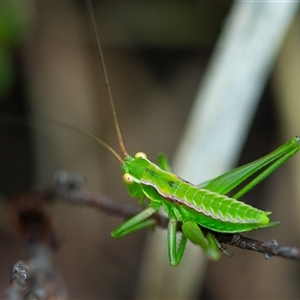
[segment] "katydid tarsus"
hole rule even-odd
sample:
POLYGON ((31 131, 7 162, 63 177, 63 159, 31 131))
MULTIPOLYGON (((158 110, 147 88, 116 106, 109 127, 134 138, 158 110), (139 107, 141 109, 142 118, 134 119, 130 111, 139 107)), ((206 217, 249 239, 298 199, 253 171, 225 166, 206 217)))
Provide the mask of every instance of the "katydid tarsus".
POLYGON ((101 63, 104 72, 106 84, 121 155, 103 140, 89 133, 85 133, 96 140, 116 157, 123 173, 123 180, 131 196, 138 199, 149 198, 149 203, 146 208, 111 232, 112 237, 119 238, 136 231, 154 226, 156 222, 150 217, 162 208, 170 218, 167 231, 167 237, 169 261, 172 266, 177 266, 180 262, 184 253, 187 240, 189 240, 203 249, 210 260, 217 260, 221 257, 218 243, 214 237, 214 232, 231 233, 244 232, 278 225, 280 222, 271 222, 269 218, 270 212, 260 210, 238 200, 291 157, 300 150, 300 137, 293 138, 269 154, 255 161, 232 170, 202 184, 198 185, 191 184, 172 173, 166 155, 160 154, 157 165, 148 160, 145 153, 137 152, 134 156, 130 156, 125 148, 118 122, 98 33, 96 27, 91 1, 87 0, 87 4, 95 35, 101 63), (181 239, 177 243, 177 224, 182 222, 181 239), (246 184, 239 190, 239 186, 246 180, 256 175, 256 177, 246 184), (238 190, 233 196, 227 196, 233 189, 238 190), (205 234, 201 231, 206 227, 205 234))

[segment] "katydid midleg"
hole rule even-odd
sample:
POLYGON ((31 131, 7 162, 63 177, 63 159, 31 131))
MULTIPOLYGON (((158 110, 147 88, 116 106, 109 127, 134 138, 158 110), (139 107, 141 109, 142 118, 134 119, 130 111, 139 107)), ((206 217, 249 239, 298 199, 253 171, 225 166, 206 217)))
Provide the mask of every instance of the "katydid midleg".
POLYGON ((150 217, 162 208, 169 217, 167 238, 169 261, 172 266, 178 266, 183 256, 187 240, 189 240, 203 249, 210 260, 217 260, 221 257, 218 242, 214 236, 214 232, 231 233, 244 232, 278 225, 280 222, 271 222, 269 218, 270 212, 255 208, 238 200, 244 195, 291 157, 300 150, 300 137, 295 137, 269 154, 255 161, 232 170, 200 185, 191 184, 172 173, 169 164, 165 155, 161 154, 157 165, 148 160, 145 153, 137 152, 134 156, 130 156, 127 152, 124 145, 116 114, 98 33, 95 24, 95 20, 92 8, 91 1, 87 1, 89 11, 93 25, 94 32, 96 37, 99 54, 104 73, 117 136, 122 156, 118 154, 114 149, 101 139, 87 133, 91 137, 95 139, 116 157, 123 173, 123 181, 127 187, 129 193, 132 197, 140 199, 149 198, 149 204, 145 209, 112 231, 111 235, 115 238, 119 238, 136 231, 154 226, 156 221, 150 217), (180 221, 182 225, 181 239, 177 244, 177 225, 180 221), (239 190, 239 186, 246 180, 255 175, 257 176, 239 190), (226 195, 234 189, 238 190, 232 197, 226 195), (205 235, 202 231, 203 227, 207 229, 205 235))

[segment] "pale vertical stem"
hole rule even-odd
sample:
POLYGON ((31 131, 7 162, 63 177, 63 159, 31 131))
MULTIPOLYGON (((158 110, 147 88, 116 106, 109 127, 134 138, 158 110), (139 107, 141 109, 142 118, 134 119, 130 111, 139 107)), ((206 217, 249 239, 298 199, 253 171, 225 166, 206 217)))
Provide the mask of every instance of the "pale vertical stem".
MULTIPOLYGON (((184 135, 175 159, 175 171, 184 178, 195 183, 211 178, 233 167, 237 160, 242 147, 247 137, 248 131, 261 94, 286 31, 292 21, 298 6, 299 2, 282 2, 236 1, 233 5, 200 88, 184 135)), ((207 261, 201 255, 201 250, 197 247, 189 244, 179 267, 175 268, 169 266, 166 254, 167 250, 166 235, 165 231, 157 230, 154 237, 145 245, 145 251, 144 262, 141 269, 141 278, 136 297, 138 299, 190 299, 195 298, 200 289, 207 261)))
MULTIPOLYGON (((288 35, 284 46, 281 51, 274 71, 273 82, 277 103, 280 118, 283 124, 281 132, 284 137, 299 134, 300 130, 300 100, 299 102, 300 88, 299 82, 300 74, 300 59, 299 55, 300 39, 299 35, 300 17, 299 12, 288 35)), ((289 204, 282 202, 279 205, 281 210, 290 211, 287 215, 289 222, 292 218, 291 226, 300 225, 300 220, 299 216, 300 206, 299 198, 300 192, 299 179, 300 161, 300 157, 297 155, 290 166, 293 172, 293 179, 288 190, 289 194, 289 204), (287 206, 290 208, 287 210, 287 206)))

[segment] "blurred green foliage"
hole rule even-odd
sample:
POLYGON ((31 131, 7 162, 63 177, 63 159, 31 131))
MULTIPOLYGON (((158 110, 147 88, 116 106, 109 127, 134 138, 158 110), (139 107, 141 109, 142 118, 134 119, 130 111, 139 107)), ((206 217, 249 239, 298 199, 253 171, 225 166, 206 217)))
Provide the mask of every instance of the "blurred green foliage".
POLYGON ((26 37, 33 19, 34 13, 34 7, 33 3, 17 2, 0 2, 0 97, 4 96, 12 87, 14 85, 16 74, 14 58, 14 54, 22 43, 26 37))

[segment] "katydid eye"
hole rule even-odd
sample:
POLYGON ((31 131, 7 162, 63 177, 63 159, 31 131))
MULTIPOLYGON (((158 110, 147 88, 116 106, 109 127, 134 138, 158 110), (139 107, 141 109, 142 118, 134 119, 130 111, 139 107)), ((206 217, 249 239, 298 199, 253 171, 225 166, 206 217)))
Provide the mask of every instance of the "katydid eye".
POLYGON ((122 178, 123 182, 128 185, 130 185, 134 183, 134 178, 131 174, 127 173, 125 173, 122 178))
POLYGON ((135 158, 141 158, 146 159, 147 157, 147 155, 143 152, 138 152, 135 154, 135 158))

